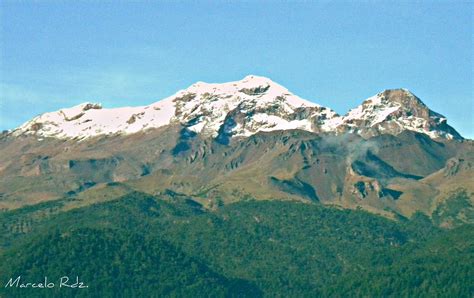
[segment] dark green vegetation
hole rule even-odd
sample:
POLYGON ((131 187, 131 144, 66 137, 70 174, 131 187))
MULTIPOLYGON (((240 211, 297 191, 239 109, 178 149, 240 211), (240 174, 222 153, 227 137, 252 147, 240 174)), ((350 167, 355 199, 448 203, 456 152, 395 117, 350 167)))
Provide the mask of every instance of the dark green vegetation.
POLYGON ((468 193, 464 190, 453 193, 449 199, 438 206, 432 215, 434 222, 439 225, 447 224, 452 225, 461 225, 467 219, 469 220, 474 218, 474 207, 471 201, 468 193))
POLYGON ((275 297, 353 296, 470 297, 474 295, 474 231, 468 223, 449 230, 437 228, 425 215, 417 214, 410 220, 393 221, 362 211, 354 211, 325 207, 319 204, 275 201, 247 201, 223 206, 213 212, 205 211, 196 202, 178 198, 168 201, 140 193, 133 193, 118 199, 65 212, 59 211, 65 201, 50 202, 0 214, 1 243, 0 260, 0 297, 53 297, 113 297, 183 296, 187 297, 262 296, 275 297), (78 277, 90 287, 86 289, 4 289, 8 279, 20 275, 25 282, 41 282, 45 276, 57 283, 61 276, 78 277))

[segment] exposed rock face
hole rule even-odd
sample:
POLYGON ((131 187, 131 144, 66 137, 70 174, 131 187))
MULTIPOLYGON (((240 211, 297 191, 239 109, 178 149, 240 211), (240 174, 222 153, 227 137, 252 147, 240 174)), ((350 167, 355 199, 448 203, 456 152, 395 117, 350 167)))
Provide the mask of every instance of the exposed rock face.
POLYGON ((472 171, 474 167, 474 166, 471 161, 467 160, 463 158, 453 158, 448 160, 444 169, 444 176, 449 177, 456 176, 459 172, 464 171, 472 171))
POLYGON ((367 197, 370 193, 375 193, 375 195, 379 198, 383 196, 382 188, 379 182, 375 180, 373 181, 359 181, 354 184, 351 190, 351 193, 361 199, 363 199, 367 197))

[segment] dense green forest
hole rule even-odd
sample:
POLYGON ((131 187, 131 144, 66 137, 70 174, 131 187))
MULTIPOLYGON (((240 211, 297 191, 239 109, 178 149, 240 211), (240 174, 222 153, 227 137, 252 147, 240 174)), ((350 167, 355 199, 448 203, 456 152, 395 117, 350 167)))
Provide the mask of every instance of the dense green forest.
POLYGON ((193 201, 183 199, 165 200, 140 193, 133 193, 116 200, 62 212, 63 200, 46 203, 6 212, 0 213, 0 297, 147 297, 151 296, 206 297, 260 297, 371 296, 472 297, 474 293, 474 230, 472 225, 462 225, 449 230, 436 227, 427 216, 418 214, 409 220, 404 218, 393 221, 359 210, 344 210, 313 203, 270 201, 248 201, 222 206, 214 211, 206 211, 193 201), (23 289, 4 287, 8 280, 19 276, 25 282, 41 282, 45 276, 56 282, 64 275, 74 279, 78 276, 88 287, 83 289, 60 288, 44 289, 23 289))

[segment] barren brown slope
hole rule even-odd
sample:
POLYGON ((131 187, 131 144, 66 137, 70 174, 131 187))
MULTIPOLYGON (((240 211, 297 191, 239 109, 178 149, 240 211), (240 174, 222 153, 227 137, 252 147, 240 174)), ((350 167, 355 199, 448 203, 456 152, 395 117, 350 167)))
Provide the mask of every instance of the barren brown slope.
POLYGON ((361 207, 370 211, 390 216, 397 214, 408 216, 417 210, 430 213, 442 202, 436 198, 440 192, 435 185, 454 184, 463 187, 468 184, 472 169, 467 169, 462 179, 445 177, 434 173, 441 170, 450 158, 470 154, 474 151, 471 141, 435 141, 424 135, 407 131, 397 136, 383 135, 366 139, 354 134, 335 135, 329 134, 318 134, 297 130, 277 131, 257 134, 247 138, 232 138, 227 145, 210 138, 204 138, 181 126, 175 125, 130 135, 100 137, 81 142, 50 139, 39 141, 32 137, 4 138, 0 141, 0 203, 3 208, 14 208, 24 205, 66 197, 72 197, 71 206, 85 205, 104 200, 135 190, 139 190, 169 198, 178 197, 190 198, 210 208, 228 202, 251 198, 266 199, 299 200, 339 205, 349 208, 361 207))

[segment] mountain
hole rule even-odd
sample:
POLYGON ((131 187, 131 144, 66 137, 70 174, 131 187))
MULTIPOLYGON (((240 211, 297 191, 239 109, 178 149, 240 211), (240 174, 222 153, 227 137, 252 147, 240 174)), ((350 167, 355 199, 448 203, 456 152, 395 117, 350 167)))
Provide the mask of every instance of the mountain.
POLYGON ((99 104, 88 103, 39 116, 0 137, 0 297, 133 297, 137 296, 184 297, 331 297, 336 296, 373 297, 473 297, 474 165, 474 142, 459 135, 440 114, 433 112, 416 96, 404 89, 386 90, 364 101, 361 105, 342 116, 329 109, 302 99, 267 78, 249 76, 240 81, 221 84, 197 83, 149 106, 106 109, 99 104), (42 282, 45 278, 56 283, 64 276, 84 282, 88 289, 53 288, 47 289, 8 287, 8 279, 19 277, 24 282, 42 282))
POLYGON ((13 131, 13 137, 32 134, 41 137, 46 137, 84 139, 103 135, 124 134, 131 134, 150 129, 178 123, 186 127, 191 131, 209 136, 222 138, 235 137, 247 137, 261 131, 268 131, 298 129, 314 132, 333 132, 337 133, 354 132, 366 137, 387 133, 396 135, 406 130, 424 133, 433 138, 462 139, 460 135, 446 123, 446 118, 432 111, 410 92, 402 89, 384 91, 366 100, 358 107, 350 111, 344 116, 340 116, 330 109, 299 98, 280 85, 266 78, 250 75, 240 81, 218 84, 211 84, 199 82, 169 97, 148 106, 105 109, 99 104, 85 103, 71 108, 43 114, 29 121, 13 131))
POLYGON ((470 213, 464 213, 473 206, 472 185, 468 179, 473 173, 472 167, 464 166, 450 177, 440 174, 457 160, 465 164, 473 164, 474 142, 462 138, 446 121, 442 115, 432 111, 416 96, 404 89, 386 90, 366 100, 358 107, 341 116, 330 109, 301 99, 270 79, 248 75, 241 81, 219 84, 197 83, 167 98, 147 106, 105 109, 99 104, 86 103, 75 107, 41 115, 0 137, 0 208, 11 209, 46 201, 69 198, 68 209, 110 200, 134 191, 139 191, 169 199, 186 198, 211 210, 225 204, 248 199, 269 200, 292 200, 363 209, 392 218, 409 217, 420 211, 432 217, 442 205, 458 204, 453 200, 465 192, 467 200, 461 209, 450 215, 450 220, 439 219, 440 224, 453 225, 474 220, 470 213))
POLYGON ((349 111, 342 119, 341 126, 347 131, 355 132, 367 137, 387 133, 396 135, 406 130, 414 131, 426 134, 432 138, 462 139, 459 133, 447 124, 447 119, 443 116, 429 109, 421 100, 408 90, 404 89, 396 89, 394 90, 386 90, 366 100, 358 107, 349 111))
POLYGON ((300 98, 292 94, 288 90, 266 78, 253 76, 248 76, 241 81, 219 84, 210 84, 199 82, 169 97, 148 106, 130 108, 105 109, 99 104, 85 103, 72 108, 44 114, 29 121, 13 132, 14 136, 32 134, 43 137, 69 138, 84 139, 103 135, 118 134, 130 134, 149 129, 178 123, 186 127, 191 131, 215 137, 219 135, 236 136, 248 136, 260 131, 284 130, 289 129, 302 129, 310 131, 324 124, 326 119, 330 119, 336 116, 335 112, 300 98))

